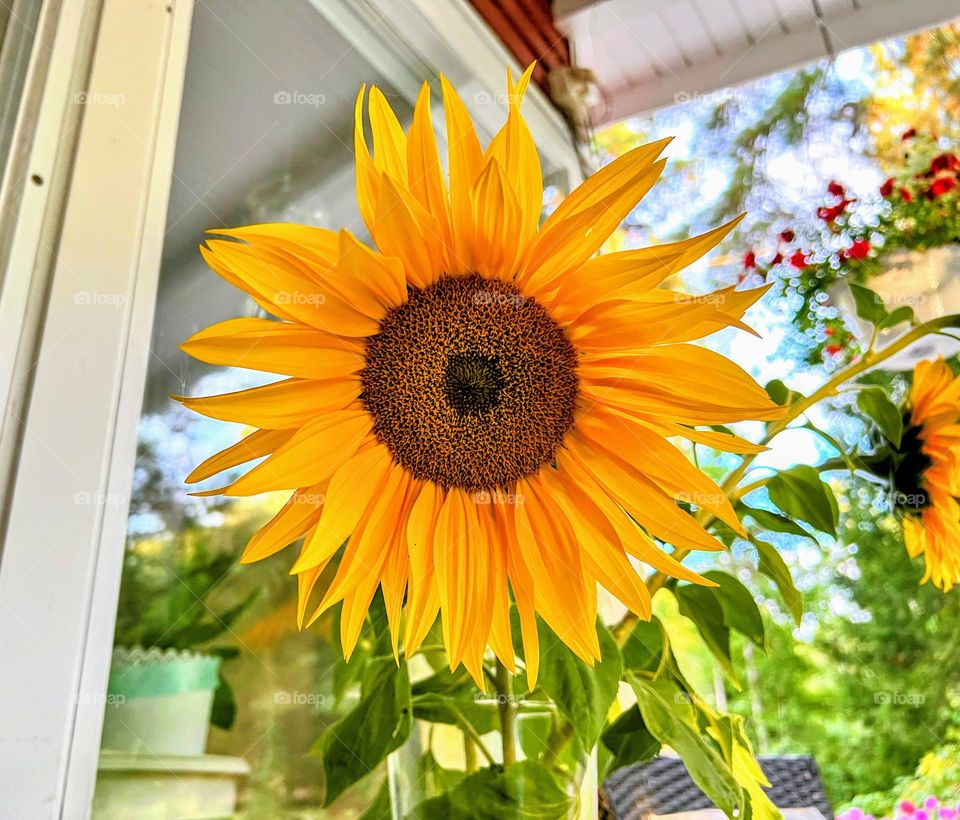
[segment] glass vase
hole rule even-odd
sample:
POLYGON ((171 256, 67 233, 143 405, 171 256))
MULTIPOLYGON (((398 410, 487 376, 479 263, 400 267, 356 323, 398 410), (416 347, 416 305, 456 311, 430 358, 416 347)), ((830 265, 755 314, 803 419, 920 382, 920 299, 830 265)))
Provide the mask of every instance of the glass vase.
POLYGON ((470 816, 520 818, 533 816, 561 820, 597 820, 597 765, 595 749, 587 751, 548 701, 510 700, 493 696, 467 702, 438 700, 430 720, 416 719, 410 737, 387 758, 387 770, 393 820, 470 816))

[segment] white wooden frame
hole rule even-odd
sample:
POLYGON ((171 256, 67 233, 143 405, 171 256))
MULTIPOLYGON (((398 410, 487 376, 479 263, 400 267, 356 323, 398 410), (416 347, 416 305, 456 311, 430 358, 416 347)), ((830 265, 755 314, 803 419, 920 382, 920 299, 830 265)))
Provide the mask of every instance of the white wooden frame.
MULTIPOLYGON (((43 106, 50 114, 49 130, 37 134, 36 151, 76 143, 59 228, 42 312, 30 319, 42 321, 35 359, 10 383, 13 392, 29 396, 21 417, 5 417, 4 433, 19 432, 19 456, 15 473, 5 492, 8 513, 0 570, 0 651, 4 660, 0 687, 0 816, 7 818, 85 817, 92 797, 126 527, 127 510, 161 250, 193 0, 104 0, 100 3, 63 0, 43 106), (70 106, 83 106, 79 136, 71 129, 70 106), (84 69, 91 44, 94 54, 87 78, 84 69)), ((58 202, 25 200, 13 242, 23 255, 42 256, 44 236, 39 226, 58 202)), ((39 267, 7 267, 7 282, 40 277, 39 267)), ((24 286, 4 292, 0 314, 13 315, 24 286)))
MULTIPOLYGON (((81 818, 89 815, 95 781, 143 389, 147 366, 193 0, 44 0, 55 39, 36 52, 40 106, 30 139, 30 168, 42 182, 25 177, 9 245, 0 312, 0 478, 0 590, 0 818, 81 818)), ((421 77, 443 71, 455 82, 489 96, 491 105, 471 106, 488 134, 503 120, 504 64, 520 69, 465 0, 309 0, 413 100, 421 77)), ((564 124, 539 89, 531 89, 524 109, 544 156, 576 183, 580 168, 564 124)))

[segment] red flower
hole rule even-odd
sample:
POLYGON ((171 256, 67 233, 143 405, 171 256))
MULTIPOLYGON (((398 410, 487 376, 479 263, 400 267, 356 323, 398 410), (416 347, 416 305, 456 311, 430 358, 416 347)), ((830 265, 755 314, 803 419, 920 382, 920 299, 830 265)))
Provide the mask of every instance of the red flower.
POLYGON ((941 177, 934 180, 929 189, 928 194, 928 198, 932 199, 937 198, 953 190, 956 186, 956 180, 950 177, 941 177))
POLYGON ((831 181, 828 186, 828 191, 831 195, 843 198, 845 197, 845 188, 841 185, 835 181, 831 181))
POLYGON ((801 270, 807 267, 808 264, 805 253, 801 251, 796 251, 790 258, 791 265, 796 268, 801 270))
POLYGON ((824 332, 827 337, 831 337, 833 336, 835 332, 833 328, 829 327, 825 328, 824 332))
POLYGON ((778 265, 783 262, 784 258, 780 252, 777 252, 775 256, 770 260, 770 266, 774 266, 778 265))
POLYGON ((750 250, 745 255, 743 259, 743 267, 746 269, 751 269, 756 268, 756 255, 754 251, 750 250))
POLYGON ((825 347, 825 352, 830 355, 834 356, 842 352, 842 347, 836 344, 832 344, 825 347))
POLYGON ((950 153, 945 153, 939 155, 932 160, 930 170, 935 174, 948 171, 956 171, 960 166, 960 162, 954 154, 950 153))
POLYGON ((915 128, 911 128, 904 132, 901 138, 902 141, 906 141, 911 140, 915 137, 917 133, 915 128))
POLYGON ((863 259, 867 257, 872 247, 867 239, 860 238, 855 240, 849 248, 841 252, 841 257, 845 259, 863 259))
POLYGON ((833 223, 840 215, 844 213, 847 207, 852 201, 845 198, 834 206, 826 207, 826 206, 818 208, 817 212, 817 216, 822 220, 829 223, 833 223))
POLYGON ((779 240, 784 243, 789 243, 793 242, 795 238, 795 234, 793 230, 788 229, 781 232, 779 236, 779 240))
POLYGON ((880 192, 883 197, 887 198, 893 193, 895 180, 891 177, 884 182, 880 188, 880 192))
POLYGON ((901 187, 899 190, 899 194, 904 201, 908 203, 913 201, 914 198, 913 195, 909 189, 905 187, 901 187))

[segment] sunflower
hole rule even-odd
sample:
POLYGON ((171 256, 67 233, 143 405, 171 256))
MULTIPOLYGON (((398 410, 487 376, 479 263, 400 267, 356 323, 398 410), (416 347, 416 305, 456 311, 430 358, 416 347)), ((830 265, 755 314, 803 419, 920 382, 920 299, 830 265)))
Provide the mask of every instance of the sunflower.
POLYGON ((371 156, 364 133, 364 87, 356 101, 355 152, 358 203, 376 251, 344 232, 291 224, 264 224, 220 231, 200 251, 211 268, 277 318, 235 318, 199 332, 182 345, 187 353, 207 363, 272 372, 288 378, 238 393, 181 400, 198 413, 256 428, 240 442, 205 461, 187 479, 194 483, 251 460, 267 457, 231 484, 206 493, 245 497, 274 490, 293 491, 285 506, 248 542, 242 562, 264 559, 303 537, 292 571, 299 580, 299 627, 341 602, 341 643, 346 658, 353 651, 373 596, 381 588, 394 652, 414 653, 439 615, 451 669, 462 662, 480 685, 486 647, 513 672, 515 662, 509 609, 514 600, 528 679, 535 683, 538 665, 538 614, 584 662, 601 656, 595 624, 599 582, 642 618, 651 616, 650 595, 631 558, 674 577, 706 583, 660 547, 718 550, 722 545, 688 513, 693 505, 743 532, 726 495, 668 440, 679 437, 729 452, 752 453, 759 448, 729 433, 695 428, 779 416, 782 411, 744 371, 723 357, 689 342, 729 326, 745 328, 740 317, 765 289, 693 297, 657 287, 667 278, 714 247, 736 223, 678 243, 594 256, 657 179, 666 140, 636 148, 603 168, 568 196, 540 226, 543 192, 539 158, 519 108, 532 72, 529 68, 515 85, 508 72, 509 109, 505 124, 484 150, 457 91, 441 76, 448 148, 448 178, 443 175, 432 125, 429 87, 424 83, 406 134, 383 94, 373 86, 366 101, 374 147, 371 156), (330 562, 332 580, 313 598, 318 579, 330 562))
POLYGON ((947 364, 939 358, 935 361, 921 361, 915 368, 901 443, 892 476, 896 503, 903 514, 903 528, 905 545, 911 558, 923 554, 927 569, 921 583, 930 582, 947 592, 960 578, 960 470, 960 377, 955 377, 947 364))

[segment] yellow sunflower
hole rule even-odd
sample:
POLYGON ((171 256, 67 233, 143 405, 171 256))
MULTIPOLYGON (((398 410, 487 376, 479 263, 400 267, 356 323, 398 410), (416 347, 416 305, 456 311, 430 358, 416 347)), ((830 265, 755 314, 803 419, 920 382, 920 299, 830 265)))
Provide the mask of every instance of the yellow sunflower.
POLYGON ((210 267, 280 321, 242 317, 214 325, 184 342, 185 352, 207 363, 266 371, 289 377, 263 387, 182 402, 201 414, 257 428, 242 441, 205 461, 187 479, 191 483, 254 459, 267 457, 234 482, 213 492, 235 497, 292 489, 290 500, 250 541, 241 561, 259 561, 304 537, 292 572, 299 579, 299 626, 341 601, 341 646, 349 658, 378 585, 382 589, 393 645, 412 655, 440 614, 451 669, 462 662, 480 685, 485 648, 514 670, 509 596, 516 602, 527 674, 535 683, 538 664, 537 614, 589 664, 601 654, 595 627, 598 582, 641 617, 650 617, 650 595, 630 558, 681 579, 703 580, 670 557, 657 540, 690 550, 722 547, 677 501, 706 509, 739 531, 737 516, 722 491, 667 440, 678 436, 730 452, 756 452, 756 446, 732 435, 695 427, 778 417, 782 412, 740 367, 691 341, 740 322, 764 289, 694 297, 658 288, 660 282, 716 246, 732 224, 680 243, 594 256, 661 174, 666 140, 637 148, 603 168, 566 198, 541 226, 542 178, 535 144, 519 110, 531 69, 515 85, 508 72, 509 110, 505 124, 484 150, 456 90, 441 76, 448 147, 448 179, 443 175, 430 116, 430 90, 424 83, 407 134, 379 89, 371 87, 367 107, 373 139, 372 157, 364 135, 364 88, 356 102, 355 153, 359 210, 378 250, 363 245, 351 233, 283 223, 216 231, 230 239, 210 241, 200 250, 210 267), (310 611, 311 595, 324 568, 339 556, 335 574, 310 611))
POLYGON ((915 368, 900 450, 901 458, 892 474, 898 505, 904 512, 903 525, 905 545, 911 558, 923 553, 927 569, 921 583, 930 581, 947 592, 960 578, 960 466, 960 377, 955 377, 947 364, 939 358, 935 361, 920 362, 915 368))

